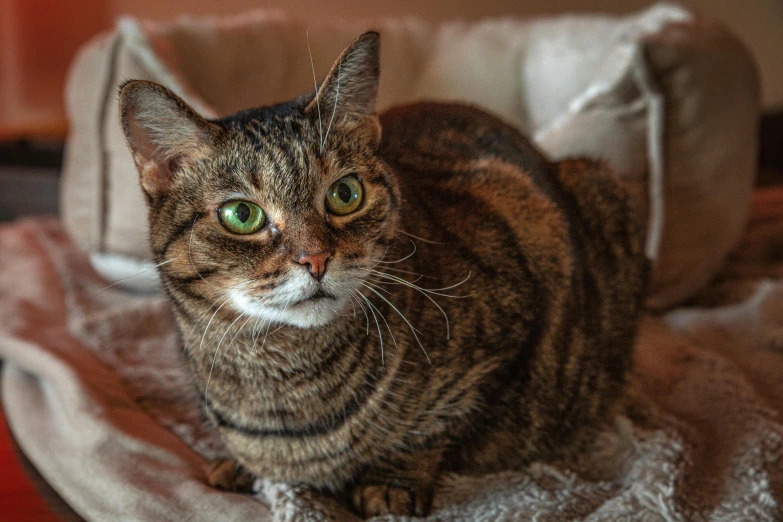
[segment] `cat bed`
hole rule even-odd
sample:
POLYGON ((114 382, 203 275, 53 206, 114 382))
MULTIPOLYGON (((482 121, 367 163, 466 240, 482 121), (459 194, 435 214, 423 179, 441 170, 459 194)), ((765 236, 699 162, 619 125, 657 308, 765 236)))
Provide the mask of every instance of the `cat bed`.
MULTIPOLYGON (((382 32, 382 70, 379 109, 414 100, 455 100, 474 104, 494 113, 528 134, 553 159, 580 154, 608 160, 639 196, 649 215, 648 252, 655 262, 650 304, 661 309, 691 296, 714 275, 743 228, 753 185, 757 146, 758 88, 755 67, 743 47, 722 29, 675 6, 664 4, 625 17, 575 16, 524 21, 509 19, 435 24, 412 18, 398 19, 310 22, 290 18, 278 12, 259 11, 228 19, 180 19, 170 24, 123 19, 115 30, 96 39, 81 51, 72 69, 67 89, 67 105, 71 126, 64 168, 62 214, 68 234, 90 255, 95 268, 113 280, 137 273, 151 257, 147 243, 146 211, 137 175, 118 122, 116 89, 121 80, 151 79, 168 86, 206 116, 227 115, 240 109, 287 100, 314 88, 308 41, 316 74, 322 79, 343 46, 370 26, 382 32)), ((123 283, 138 290, 154 288, 154 270, 123 283)))
MULTIPOLYGON (((261 480, 253 497, 222 492, 207 486, 207 461, 226 454, 218 438, 198 416, 199 400, 188 379, 168 307, 163 297, 134 295, 109 284, 94 272, 84 252, 69 240, 58 220, 32 220, 0 228, 0 358, 4 359, 1 394, 7 421, 21 448, 42 475, 74 510, 87 520, 289 521, 360 521, 335 500, 297 487, 261 480)), ((757 207, 744 239, 714 282, 687 307, 644 320, 635 349, 636 372, 631 379, 634 392, 627 411, 601 433, 595 445, 577 463, 536 463, 522 470, 479 476, 449 474, 441 477, 429 521, 446 522, 467 520, 628 521, 670 520, 779 521, 783 499, 783 386, 783 347, 780 334, 783 317, 783 188, 757 194, 757 207)))

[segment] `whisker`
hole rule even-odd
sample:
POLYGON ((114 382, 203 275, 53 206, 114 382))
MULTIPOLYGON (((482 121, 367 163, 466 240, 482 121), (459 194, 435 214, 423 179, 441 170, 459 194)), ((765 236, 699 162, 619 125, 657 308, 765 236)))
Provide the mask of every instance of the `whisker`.
POLYGON ((350 314, 342 314, 342 316, 346 317, 349 315, 353 317, 357 316, 356 315, 356 304, 355 300, 353 296, 349 294, 349 297, 351 297, 352 313, 350 314))
POLYGON ((137 273, 114 281, 110 284, 94 291, 91 293, 94 294, 103 291, 116 285, 124 281, 148 272, 162 266, 172 262, 178 258, 173 258, 143 270, 137 273))
POLYGON ((260 349, 263 350, 264 347, 268 336, 269 334, 269 330, 271 326, 271 321, 270 321, 267 326, 266 332, 260 349))
POLYGON ((406 285, 411 285, 418 290, 434 295, 451 298, 461 298, 472 297, 474 294, 462 295, 454 295, 441 293, 441 291, 453 289, 463 284, 469 280, 472 274, 471 270, 467 277, 461 281, 453 285, 444 288, 432 289, 423 288, 413 284, 413 282, 406 280, 394 275, 375 270, 370 270, 372 274, 406 285))
POLYGON ((188 244, 188 256, 190 264, 194 271, 199 277, 203 281, 207 284, 210 285, 204 278, 196 268, 193 262, 192 258, 191 247, 195 226, 199 216, 196 216, 191 227, 188 244))
POLYGON ((416 333, 416 330, 406 317, 401 313, 399 309, 381 294, 374 289, 370 286, 362 282, 361 284, 367 288, 372 292, 382 299, 394 309, 397 313, 407 324, 411 330, 415 339, 417 343, 420 347, 426 358, 429 364, 431 364, 431 361, 418 336, 416 333))
POLYGON ((249 316, 248 317, 245 321, 240 327, 237 332, 232 338, 227 347, 219 364, 220 365, 222 365, 222 363, 229 351, 234 342, 245 326, 250 320, 253 317, 249 316))
POLYGON ((356 290, 351 290, 351 296, 360 306, 366 318, 366 335, 369 335, 369 317, 362 302, 357 297, 356 299, 355 294, 357 294, 361 297, 362 297, 360 293, 356 290))
POLYGON ((341 69, 342 61, 338 65, 338 73, 336 90, 336 94, 333 108, 333 112, 325 135, 323 141, 321 145, 321 151, 325 145, 328 138, 329 132, 336 113, 337 106, 339 98, 340 87, 341 69))
POLYGON ((258 318, 260 319, 256 323, 256 334, 254 337, 253 343, 250 351, 256 353, 256 346, 257 342, 260 337, 261 329, 262 331, 266 323, 263 319, 264 318, 258 318), (260 321, 260 325, 259 327, 259 322, 260 321))
POLYGON ((328 309, 333 312, 336 316, 343 317, 356 317, 357 313, 355 299, 349 293, 349 297, 352 298, 350 302, 352 309, 350 312, 346 311, 345 313, 342 313, 342 310, 336 307, 332 306, 328 306, 328 309))
POLYGON ((211 376, 213 372, 218 353, 219 353, 220 347, 225 337, 230 330, 233 326, 244 314, 242 314, 235 319, 229 326, 221 337, 217 346, 211 365, 210 370, 205 388, 205 405, 207 402, 209 385, 211 380, 211 376))
POLYGON ((367 282, 371 281, 376 289, 385 293, 388 295, 397 297, 397 294, 395 294, 386 288, 378 286, 379 284, 400 285, 399 283, 393 282, 383 281, 378 279, 374 279, 371 275, 364 281, 367 282))
MULTIPOLYGON (((201 322, 210 312, 223 298, 219 297, 207 308, 207 310, 200 314, 196 320, 194 320, 194 324, 188 334, 189 337, 201 322)), ((229 298, 224 298, 227 299, 229 298)))
POLYGON ((383 341, 383 337, 379 323, 376 315, 374 309, 376 308, 372 305, 371 301, 361 294, 359 294, 365 301, 368 305, 369 309, 375 320, 379 335, 380 344, 382 360, 382 365, 385 366, 385 362, 383 341))
MULTIPOLYGON (((369 306, 373 307, 377 311, 381 318, 384 322, 389 333, 391 337, 396 349, 398 347, 397 343, 389 324, 380 310, 376 307, 372 303, 366 296, 359 294, 368 304, 369 306)), ((383 347, 383 344, 381 344, 382 362, 383 366, 385 366, 383 347)))
POLYGON ((262 319, 261 317, 257 317, 251 329, 251 339, 253 342, 252 346, 254 347, 257 336, 260 332, 259 328, 258 327, 262 319))
POLYGON ((373 266, 377 266, 377 264, 395 264, 406 260, 413 256, 416 253, 417 249, 415 242, 414 243, 411 239, 410 241, 413 246, 413 250, 411 253, 404 257, 395 261, 384 261, 380 260, 373 266))
POLYGON ((317 106, 319 130, 319 141, 321 144, 320 148, 320 152, 324 151, 323 150, 323 138, 322 123, 319 98, 320 96, 320 91, 318 87, 312 54, 309 39, 309 29, 307 29, 306 36, 308 51, 310 59, 313 76, 315 93, 315 99, 317 106))
POLYGON ((395 261, 378 261, 378 264, 391 265, 398 263, 401 263, 407 259, 410 259, 416 252, 416 243, 414 243, 412 239, 411 242, 412 246, 413 244, 413 251, 409 254, 406 256, 395 261))
MULTIPOLYGON (((387 281, 383 281, 379 279, 377 279, 377 271, 372 270, 374 271, 369 271, 370 275, 367 277, 376 277, 375 281, 380 283, 381 284, 388 284, 386 285, 395 284, 399 284, 401 283, 387 281)), ((413 284, 417 282, 422 279, 423 276, 418 277, 412 281, 408 281, 409 283, 413 284)))
MULTIPOLYGON (((280 323, 280 325, 276 328, 275 329, 270 331, 268 335, 272 335, 281 330, 286 326, 286 323, 280 323)), ((271 328, 271 325, 276 323, 272 319, 269 323, 269 327, 271 328)))
POLYGON ((448 243, 434 241, 423 238, 407 232, 399 228, 395 229, 401 233, 408 236, 419 240, 426 243, 442 245, 447 245, 448 243))
POLYGON ((403 283, 400 282, 401 285, 409 287, 417 291, 432 302, 436 306, 443 316, 445 320, 446 324, 446 339, 449 340, 450 338, 450 322, 448 316, 443 308, 429 295, 416 286, 407 282, 403 283))
POLYGON ((203 347, 204 340, 211 323, 214 318, 223 306, 225 306, 230 300, 231 299, 226 299, 227 300, 217 308, 208 322, 204 331, 200 345, 198 354, 199 353, 200 353, 203 347))
MULTIPOLYGON (((438 292, 452 289, 462 285, 470 279, 472 275, 472 270, 470 270, 467 276, 461 281, 450 286, 434 289, 426 289, 427 291, 432 292, 438 292)), ((473 296, 473 293, 465 296, 447 296, 448 297, 460 298, 473 296)))
MULTIPOLYGON (((390 267, 383 267, 383 271, 392 271, 396 272, 403 273, 410 275, 418 276, 419 279, 423 278, 432 279, 437 279, 436 277, 417 273, 412 271, 401 269, 390 267)), ((360 268, 366 270, 368 268, 360 268)))

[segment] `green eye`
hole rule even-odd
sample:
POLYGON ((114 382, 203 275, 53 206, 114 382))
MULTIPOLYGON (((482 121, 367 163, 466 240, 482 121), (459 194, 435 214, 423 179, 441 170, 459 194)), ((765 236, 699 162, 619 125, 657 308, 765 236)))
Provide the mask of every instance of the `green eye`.
POLYGON ((346 215, 356 211, 362 202, 363 198, 363 188, 359 180, 352 176, 348 176, 339 180, 329 187, 326 197, 326 204, 327 208, 332 214, 341 215, 346 215))
POLYGON ((235 200, 224 203, 218 210, 218 213, 221 224, 231 233, 244 235, 254 233, 261 229, 266 222, 266 217, 264 211, 257 205, 251 202, 242 200, 235 200))

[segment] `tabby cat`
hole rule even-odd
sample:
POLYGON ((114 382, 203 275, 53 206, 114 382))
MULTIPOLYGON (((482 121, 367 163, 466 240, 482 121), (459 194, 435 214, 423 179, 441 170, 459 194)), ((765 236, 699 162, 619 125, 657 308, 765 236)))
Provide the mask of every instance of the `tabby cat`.
POLYGON ((206 120, 163 86, 134 80, 120 87, 121 121, 149 206, 150 244, 184 342, 186 358, 207 413, 236 460, 214 466, 211 482, 228 489, 243 489, 253 474, 347 495, 361 514, 426 514, 439 473, 446 471, 490 472, 519 466, 536 459, 562 458, 580 450, 616 409, 631 362, 631 347, 647 283, 648 264, 643 251, 643 226, 624 191, 603 163, 582 159, 550 163, 515 129, 477 109, 455 104, 418 103, 375 114, 379 77, 379 34, 369 31, 347 47, 317 91, 275 106, 251 109, 217 120, 206 120))

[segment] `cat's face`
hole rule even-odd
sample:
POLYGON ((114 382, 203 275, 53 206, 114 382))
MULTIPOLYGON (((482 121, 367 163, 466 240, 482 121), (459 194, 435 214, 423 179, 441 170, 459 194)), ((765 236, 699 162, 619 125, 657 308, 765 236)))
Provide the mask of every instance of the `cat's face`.
POLYGON ((214 122, 204 120, 164 87, 146 82, 130 82, 121 91, 122 122, 150 207, 151 244, 166 284, 188 295, 203 295, 205 307, 220 302, 244 316, 268 322, 280 322, 306 328, 324 325, 343 313, 369 274, 368 270, 383 257, 396 225, 399 196, 394 176, 376 155, 381 132, 374 108, 378 81, 378 36, 372 33, 362 36, 344 52, 318 92, 317 100, 311 95, 280 106, 251 110, 214 122))

